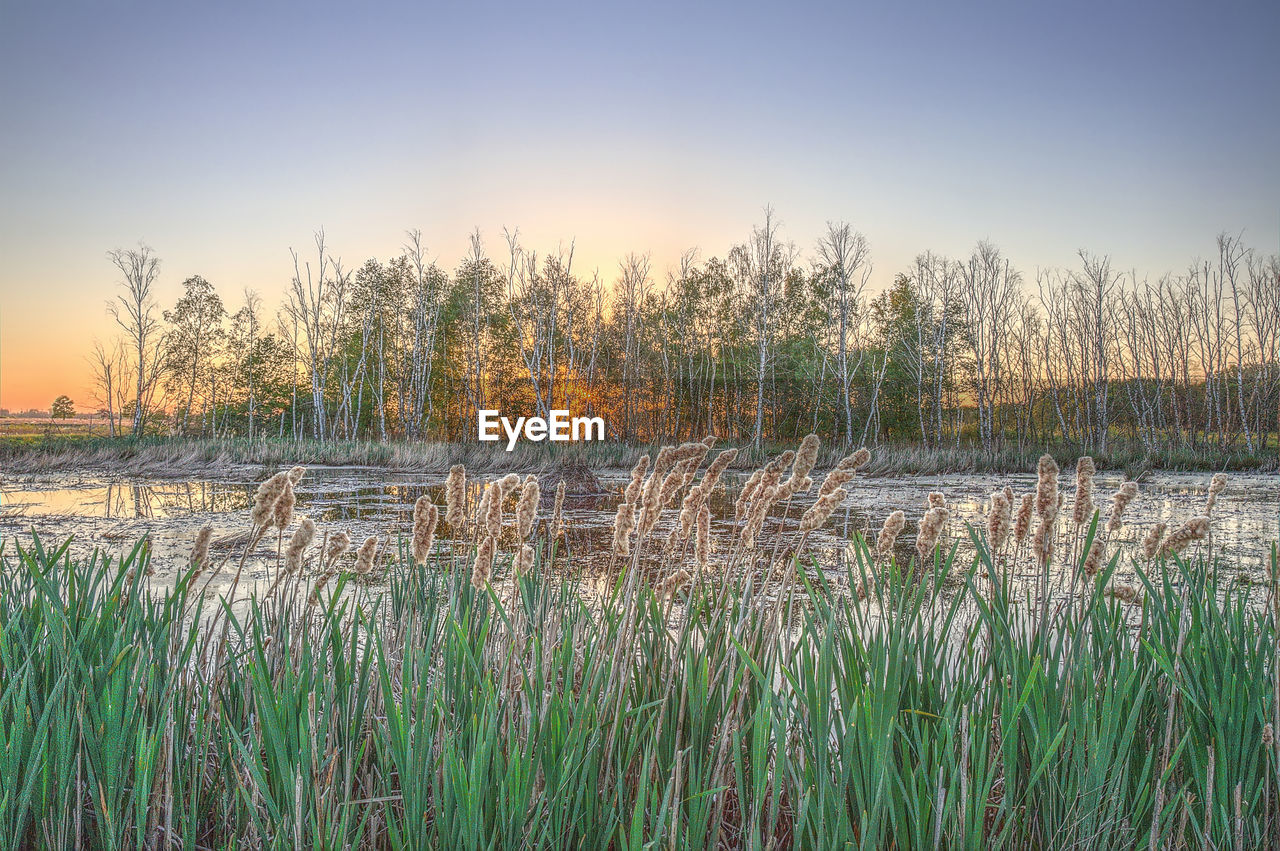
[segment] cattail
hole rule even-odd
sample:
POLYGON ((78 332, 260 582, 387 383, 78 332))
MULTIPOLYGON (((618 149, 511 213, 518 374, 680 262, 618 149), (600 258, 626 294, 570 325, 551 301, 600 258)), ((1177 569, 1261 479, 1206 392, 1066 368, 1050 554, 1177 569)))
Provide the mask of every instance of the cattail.
POLYGON ((554 507, 550 525, 550 540, 555 541, 559 539, 563 532, 563 507, 566 491, 566 482, 562 479, 558 484, 555 493, 554 507))
POLYGON ((1122 516, 1130 503, 1136 496, 1138 488, 1136 482, 1128 481, 1123 483, 1112 497, 1112 505, 1106 529, 1109 536, 1119 530, 1122 524, 1122 516))
POLYGON ((524 483, 516 510, 516 524, 518 536, 521 541, 527 539, 531 533, 535 522, 537 509, 540 498, 540 487, 536 477, 532 477, 524 483))
POLYGON ((711 518, 709 506, 704 503, 699 510, 696 523, 695 556, 699 564, 705 566, 708 561, 711 547, 710 536, 710 524, 711 518))
POLYGON ((1038 480, 1037 484, 1035 508, 1037 516, 1045 518, 1051 510, 1055 510, 1059 502, 1058 483, 1059 466, 1050 455, 1046 454, 1041 456, 1038 463, 1038 480))
POLYGON ((212 525, 206 524, 197 533, 192 550, 191 563, 193 570, 193 577, 199 575, 207 566, 213 531, 212 525))
POLYGON ((1047 568, 1052 559, 1055 542, 1055 529, 1061 500, 1054 500, 1042 515, 1034 536, 1033 546, 1038 563, 1042 569, 1047 568))
POLYGON ((451 530, 460 529, 464 523, 466 494, 466 476, 465 465, 457 464, 451 467, 445 484, 446 500, 446 515, 445 519, 451 530))
POLYGON ((496 540, 501 536, 503 524, 502 505, 503 498, 505 494, 501 482, 490 486, 488 493, 489 499, 485 521, 487 536, 496 540))
POLYGON ((1111 596, 1123 602, 1135 602, 1138 596, 1138 589, 1131 585, 1125 584, 1118 584, 1110 587, 1106 592, 1111 596))
POLYGON ((329 537, 326 551, 324 555, 325 563, 331 567, 336 561, 350 549, 351 545, 351 539, 347 532, 340 531, 329 537))
POLYGON ((685 465, 689 464, 689 461, 684 461, 674 467, 663 480, 659 493, 658 506, 669 506, 684 483, 686 475, 685 465))
POLYGON ((809 532, 819 528, 826 522, 834 511, 847 495, 847 491, 843 488, 839 488, 831 493, 821 496, 809 510, 802 516, 799 528, 801 532, 809 532))
POLYGON ((709 434, 702 438, 702 443, 709 449, 713 448, 718 440, 717 436, 713 434, 709 434))
POLYGON ((686 569, 680 569, 666 578, 661 582, 656 590, 657 596, 664 597, 670 597, 682 590, 692 580, 692 576, 686 569))
POLYGON ((517 575, 526 575, 530 573, 534 566, 534 548, 528 544, 522 544, 516 559, 515 571, 517 575))
POLYGON ((1104 558, 1104 546, 1100 537, 1095 536, 1084 561, 1083 570, 1085 576, 1091 578, 1097 575, 1101 569, 1104 558))
POLYGON ((308 597, 308 607, 314 606, 320 602, 320 594, 323 589, 336 573, 336 570, 330 569, 321 575, 315 583, 308 597))
POLYGON ((425 564, 430 554, 439 517, 439 512, 437 507, 425 493, 416 500, 413 515, 412 548, 414 561, 420 565, 425 564))
POLYGON ((369 536, 358 549, 355 563, 354 572, 360 575, 368 575, 372 570, 377 549, 378 539, 374 536, 369 536))
POLYGON ((281 471, 261 483, 255 493, 255 500, 251 515, 253 525, 257 528, 264 528, 273 522, 275 505, 282 493, 288 480, 288 472, 281 471))
POLYGON ((623 503, 618 506, 614 526, 613 553, 617 556, 626 556, 630 554, 630 537, 635 524, 635 517, 633 507, 630 503, 623 503))
MULTIPOLYGON (((934 506, 925 513, 920 523, 917 537, 916 548, 922 563, 931 555, 939 540, 943 528, 949 516, 948 510, 940 506, 934 506)), ((933 494, 929 495, 932 501, 933 494)))
POLYGON ((1267 723, 1263 728, 1260 739, 1261 744, 1265 747, 1272 747, 1275 741, 1274 732, 1272 723, 1267 723))
POLYGON ((1168 525, 1162 522, 1157 522, 1151 528, 1143 540, 1142 545, 1144 555, 1149 559, 1155 558, 1159 550, 1160 545, 1168 525))
POLYGON ((1204 515, 1210 517, 1216 504, 1218 495, 1224 490, 1227 484, 1227 477, 1225 473, 1217 473, 1212 478, 1208 489, 1208 493, 1206 501, 1204 515))
POLYGON ((903 511, 895 510, 887 517, 877 538, 876 549, 877 555, 881 558, 888 558, 892 555, 898 536, 904 527, 906 519, 903 511))
POLYGON ((1166 556, 1181 553, 1191 542, 1204 539, 1209 531, 1210 522, 1208 517, 1201 516, 1192 518, 1168 536, 1160 548, 1160 554, 1166 556))
POLYGON ((735 521, 740 522, 744 519, 747 510, 758 489, 764 473, 764 468, 760 468, 754 471, 743 486, 735 503, 735 521))
POLYGON ((940 492, 931 492, 928 496, 927 508, 946 508, 946 502, 945 495, 940 492))
POLYGON ((1021 499, 1014 526, 1014 534, 1015 542, 1019 547, 1025 542, 1029 533, 1035 498, 1033 493, 1026 493, 1021 499))
POLYGON ((303 477, 306 471, 306 467, 298 465, 291 468, 288 472, 287 476, 291 483, 296 486, 303 477))
POLYGON ((759 488, 755 498, 752 502, 740 537, 743 548, 750 548, 754 546, 756 538, 762 529, 765 518, 770 508, 776 500, 780 489, 774 485, 759 488))
POLYGON ((1090 521, 1094 508, 1092 496, 1094 475, 1096 475, 1096 469, 1093 459, 1088 456, 1082 456, 1077 463, 1077 476, 1072 519, 1077 527, 1082 527, 1090 521))
POLYGON ((649 465, 650 459, 647 454, 641 456, 632 469, 630 481, 626 488, 623 502, 631 504, 635 504, 639 495, 640 490, 649 465))
POLYGON ((1011 526, 1011 503, 1004 492, 995 492, 991 498, 991 508, 987 522, 988 540, 993 552, 998 552, 1003 546, 1008 537, 1011 526))
POLYGON ((1007 501, 1011 511, 1014 504, 1014 491, 1011 485, 1006 485, 1003 490, 1003 493, 1007 501))
POLYGON ((286 553, 285 562, 285 570, 289 573, 295 573, 301 570, 304 553, 314 537, 316 529, 314 522, 308 517, 304 517, 290 539, 286 553))
POLYGON ((490 579, 497 545, 495 537, 486 537, 478 548, 473 567, 471 583, 478 590, 483 589, 490 579))
POLYGON ((812 481, 808 476, 816 464, 818 454, 820 447, 820 440, 817 435, 811 433, 804 437, 797 452, 789 481, 789 493, 806 492, 812 487, 812 481))
POLYGON ((284 530, 291 522, 296 502, 296 498, 291 480, 286 479, 283 489, 273 508, 273 520, 277 529, 284 530))
POLYGON ((870 451, 867 448, 863 447, 842 459, 838 464, 836 469, 851 471, 855 471, 868 463, 871 457, 870 451))

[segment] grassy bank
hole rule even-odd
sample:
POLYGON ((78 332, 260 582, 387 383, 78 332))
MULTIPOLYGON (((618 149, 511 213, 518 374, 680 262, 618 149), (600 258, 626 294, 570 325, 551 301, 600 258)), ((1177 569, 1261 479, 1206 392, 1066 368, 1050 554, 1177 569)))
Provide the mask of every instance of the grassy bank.
MULTIPOLYGON (((302 463, 313 466, 357 466, 400 472, 446 472, 452 464, 463 463, 471 471, 541 471, 571 459, 596 469, 631 467, 641 454, 652 452, 654 447, 610 443, 554 444, 521 442, 509 454, 502 444, 411 442, 367 442, 170 438, 150 437, 141 439, 82 436, 26 440, 0 440, 0 469, 15 473, 94 471, 140 476, 175 477, 200 473, 229 475, 302 463)), ((989 453, 973 447, 932 449, 915 446, 880 445, 864 471, 868 476, 1022 472, 1034 468, 1042 448, 1006 448, 989 453)), ((1135 445, 1124 445, 1094 457, 1101 469, 1123 470, 1133 477, 1150 470, 1203 471, 1273 471, 1278 468, 1275 452, 1249 454, 1243 450, 1179 449, 1150 453, 1135 445)), ((751 470, 786 446, 767 445, 760 451, 744 448, 733 466, 751 470)), ((1064 465, 1089 451, 1078 446, 1059 446, 1050 450, 1064 465)), ((834 464, 845 452, 838 447, 824 450, 819 467, 834 464)))
POLYGON ((392 561, 384 587, 333 586, 313 604, 287 585, 243 614, 193 627, 218 609, 195 598, 186 579, 166 591, 148 588, 142 547, 120 563, 70 560, 63 547, 6 553, 0 580, 0 846, 119 847, 633 848, 644 847, 1135 847, 1139 845, 1250 848, 1273 842, 1280 828, 1280 790, 1274 742, 1276 645, 1273 613, 1252 604, 1202 561, 1148 565, 1140 602, 1128 605, 1101 595, 1109 570, 1077 605, 1053 611, 1043 632, 1038 611, 980 576, 998 573, 983 549, 976 564, 936 563, 919 584, 868 575, 869 552, 855 541, 858 571, 876 592, 862 602, 829 589, 809 588, 808 605, 739 584, 693 584, 687 619, 631 574, 599 605, 574 582, 543 581, 540 570, 501 591, 472 589, 463 571, 392 561), (946 573, 965 579, 958 595, 939 593, 946 573), (776 628, 788 612, 794 630, 776 628))

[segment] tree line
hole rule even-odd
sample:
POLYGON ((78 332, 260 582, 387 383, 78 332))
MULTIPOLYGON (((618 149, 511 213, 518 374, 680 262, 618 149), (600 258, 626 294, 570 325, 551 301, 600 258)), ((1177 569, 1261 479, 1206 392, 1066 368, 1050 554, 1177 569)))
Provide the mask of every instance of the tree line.
POLYGON ((248 289, 233 312, 212 284, 198 275, 185 279, 181 297, 167 310, 155 303, 160 261, 146 245, 108 253, 120 277, 120 293, 108 306, 118 333, 91 353, 97 400, 114 434, 172 433, 185 435, 310 438, 320 440, 474 440, 479 409, 545 416, 553 407, 604 418, 614 440, 649 441, 713 434, 746 444, 790 440, 814 430, 848 446, 886 441, 992 449, 1071 442, 1103 453, 1114 440, 1156 449, 1211 446, 1259 451, 1277 434, 1280 399, 1280 259, 1250 249, 1236 236, 1219 235, 1213 255, 1154 279, 1116 268, 1108 257, 1082 251, 1074 268, 1019 271, 992 242, 980 241, 966 258, 923 252, 881 292, 870 291, 871 251, 865 237, 845 223, 831 223, 810 252, 786 238, 771 208, 760 224, 721 257, 688 252, 661 278, 645 254, 628 254, 609 275, 575 266, 573 246, 542 254, 508 230, 496 250, 473 232, 464 259, 451 271, 430 260, 421 233, 410 231, 398 255, 348 268, 320 232, 306 257, 293 252, 292 273, 280 305, 272 311, 248 289))

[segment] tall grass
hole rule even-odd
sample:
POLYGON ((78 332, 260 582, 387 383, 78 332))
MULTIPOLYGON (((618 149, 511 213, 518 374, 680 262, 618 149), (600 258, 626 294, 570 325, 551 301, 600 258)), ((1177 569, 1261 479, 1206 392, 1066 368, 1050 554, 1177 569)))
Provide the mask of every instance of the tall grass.
POLYGON ((1276 647, 1273 609, 1252 602, 1200 558, 1145 566, 1141 603, 1127 605, 1103 595, 1115 559, 1077 604, 1055 608, 1045 629, 1036 608, 1010 590, 978 535, 976 559, 958 564, 955 547, 927 563, 923 582, 906 583, 907 569, 876 569, 872 551, 859 539, 841 582, 798 563, 794 593, 695 576, 685 605, 655 594, 633 570, 600 593, 591 580, 548 580, 541 569, 477 591, 463 563, 417 562, 403 543, 383 592, 334 583, 312 603, 288 584, 240 609, 198 599, 186 579, 160 591, 147 584, 143 546, 119 560, 76 559, 37 540, 0 558, 0 840, 4 847, 635 848, 647 845, 781 847, 1134 847, 1140 845, 1251 848, 1274 842, 1279 827, 1274 739, 1276 647), (862 602, 843 590, 857 582, 875 590, 862 602))
MULTIPOLYGON (((194 473, 228 473, 245 466, 272 468, 294 464, 367 467, 406 472, 446 472, 452 465, 463 464, 472 472, 546 469, 565 461, 581 462, 596 468, 630 468, 642 454, 656 450, 656 446, 598 442, 574 444, 520 443, 508 454, 504 444, 422 442, 332 441, 278 439, 145 437, 141 438, 49 437, 34 442, 0 439, 0 463, 7 472, 32 473, 100 468, 142 476, 179 476, 194 473)), ((1033 467, 1042 450, 1037 447, 1005 447, 989 452, 973 446, 932 448, 910 445, 881 444, 863 473, 874 476, 921 474, 1022 472, 1033 467)), ((1277 470, 1277 453, 1268 449, 1250 453, 1238 448, 1161 449, 1150 453, 1139 445, 1115 441, 1107 452, 1093 456, 1101 469, 1122 469, 1134 476, 1151 469, 1182 471, 1277 470)), ((742 446, 733 466, 742 470, 755 468, 782 449, 777 443, 757 448, 742 446)), ((818 454, 819 468, 834 466, 847 450, 830 446, 818 454)), ((1088 452, 1088 447, 1060 445, 1053 452, 1064 459, 1088 452)))

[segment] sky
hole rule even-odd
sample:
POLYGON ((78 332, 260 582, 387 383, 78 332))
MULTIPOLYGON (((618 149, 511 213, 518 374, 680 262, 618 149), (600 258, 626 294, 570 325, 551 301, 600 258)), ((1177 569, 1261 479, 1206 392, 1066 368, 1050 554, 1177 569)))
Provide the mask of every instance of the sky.
POLYGON ((407 229, 420 229, 432 258, 452 269, 478 227, 491 254, 502 253, 504 227, 544 254, 574 240, 576 268, 613 279, 626 252, 650 252, 658 281, 688 247, 716 257, 747 237, 769 203, 806 259, 828 220, 845 220, 868 236, 880 288, 924 249, 961 257, 981 238, 994 241, 1023 273, 1072 264, 1079 249, 1110 255, 1115 266, 1151 276, 1181 271, 1225 230, 1270 253, 1280 240, 1280 5, 1274 2, 938 3, 356 3, 0 2, 0 407, 46 407, 62 392, 88 408, 92 341, 115 334, 105 307, 121 281, 106 252, 144 242, 162 259, 159 304, 172 307, 185 278, 198 274, 213 282, 233 312, 250 287, 274 310, 292 274, 291 248, 310 251, 318 228, 347 267, 399 254, 407 229))

